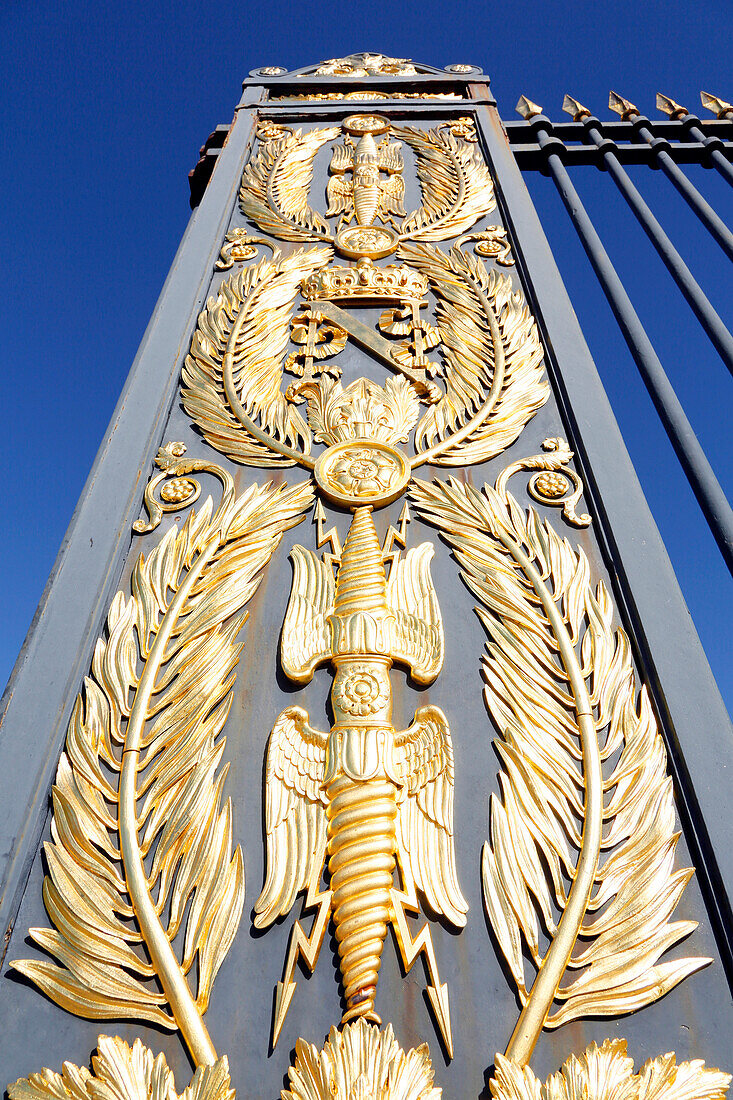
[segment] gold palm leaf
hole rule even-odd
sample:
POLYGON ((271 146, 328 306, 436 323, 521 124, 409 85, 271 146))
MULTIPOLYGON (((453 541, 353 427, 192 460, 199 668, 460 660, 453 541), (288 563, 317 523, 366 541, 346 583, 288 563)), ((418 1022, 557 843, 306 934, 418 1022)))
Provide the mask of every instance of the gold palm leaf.
POLYGON ((233 941, 245 898, 241 849, 232 852, 231 802, 221 800, 226 768, 219 768, 226 740, 221 735, 231 702, 244 608, 259 584, 260 575, 285 530, 298 521, 313 496, 308 484, 293 488, 251 488, 237 500, 230 486, 213 517, 211 499, 178 530, 172 528, 148 557, 139 556, 131 576, 132 597, 118 591, 107 617, 107 638, 97 641, 90 674, 75 704, 53 791, 52 839, 45 847, 48 869, 42 894, 54 928, 31 928, 33 940, 59 962, 24 960, 11 963, 63 1008, 88 1019, 137 1018, 181 1030, 197 1062, 216 1060, 203 1021, 214 978, 233 941), (189 982, 197 974, 195 995, 189 982))
POLYGON ((417 241, 443 241, 466 231, 496 207, 493 181, 479 149, 472 127, 467 126, 467 120, 459 120, 453 124, 431 130, 424 130, 413 127, 392 126, 392 133, 411 147, 417 156, 417 171, 422 193, 422 206, 405 218, 400 231, 401 238, 417 241))
POLYGON ((502 736, 495 744, 505 770, 500 774, 502 797, 491 797, 491 842, 483 848, 483 878, 486 910, 524 1007, 506 1055, 524 1064, 543 1026, 552 1028, 587 1015, 618 1015, 650 1004, 711 959, 687 958, 658 962, 661 955, 696 928, 696 921, 669 921, 693 870, 673 868, 677 839, 671 779, 666 776, 666 753, 645 688, 637 694, 629 642, 624 630, 613 628, 614 609, 604 583, 592 586, 588 561, 531 508, 525 514, 507 490, 501 475, 494 490, 487 485, 481 493, 452 479, 448 485, 416 483, 414 498, 420 514, 438 525, 454 551, 468 586, 480 601, 477 612, 490 637, 484 662, 487 704, 502 736), (530 992, 525 979, 525 950, 538 973, 530 992), (561 984, 568 970, 580 973, 561 984))
POLYGON ((341 132, 340 127, 318 128, 304 133, 266 123, 259 128, 260 142, 258 152, 250 161, 244 171, 239 194, 240 209, 264 232, 278 239, 299 242, 317 239, 332 240, 331 232, 323 217, 308 205, 308 196, 312 180, 314 160, 321 147, 327 142, 335 139, 341 132))
POLYGON ((537 327, 520 291, 513 291, 510 277, 487 269, 478 259, 454 246, 447 255, 434 245, 403 244, 398 255, 426 275, 437 300, 436 311, 443 349, 446 393, 436 404, 429 407, 416 427, 415 448, 418 457, 441 466, 464 465, 487 461, 507 448, 550 395, 544 372, 543 351, 537 327))
POLYGON ((297 251, 283 259, 279 255, 242 270, 222 283, 216 297, 210 297, 200 316, 182 372, 183 407, 198 425, 209 443, 236 462, 263 467, 291 465, 310 451, 311 435, 306 422, 280 391, 284 355, 289 342, 290 322, 301 282, 330 261, 333 252, 328 247, 297 251))

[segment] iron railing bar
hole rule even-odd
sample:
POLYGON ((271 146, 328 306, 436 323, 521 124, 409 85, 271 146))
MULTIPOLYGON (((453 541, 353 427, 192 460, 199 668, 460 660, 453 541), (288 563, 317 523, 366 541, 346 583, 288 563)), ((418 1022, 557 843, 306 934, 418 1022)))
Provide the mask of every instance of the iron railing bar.
POLYGON ((540 144, 547 150, 547 164, 561 198, 574 225, 662 422, 729 570, 733 573, 733 511, 723 491, 624 287, 558 153, 551 151, 553 146, 562 148, 562 143, 549 135, 550 122, 540 115, 534 119, 540 144))
POLYGON ((701 142, 707 147, 710 160, 721 175, 733 185, 733 166, 721 150, 722 143, 720 137, 707 135, 700 129, 701 123, 697 116, 690 114, 680 116, 680 121, 686 125, 688 134, 696 141, 701 142))
POLYGON ((659 166, 710 233, 729 257, 733 260, 733 233, 673 160, 669 153, 669 144, 666 139, 654 136, 639 115, 637 129, 638 134, 654 151, 659 166))
POLYGON ((615 154, 615 143, 604 137, 598 127, 602 124, 595 118, 586 119, 588 136, 602 155, 603 163, 677 284, 680 290, 731 373, 733 374, 733 337, 709 301, 684 261, 621 164, 615 154))

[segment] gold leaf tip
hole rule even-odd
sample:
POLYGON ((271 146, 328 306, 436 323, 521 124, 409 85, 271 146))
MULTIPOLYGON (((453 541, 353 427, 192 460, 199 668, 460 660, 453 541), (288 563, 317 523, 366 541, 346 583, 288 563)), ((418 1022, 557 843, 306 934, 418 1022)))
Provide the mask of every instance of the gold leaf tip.
POLYGON ((580 121, 584 118, 591 117, 593 113, 572 96, 566 94, 563 100, 562 110, 573 118, 573 121, 580 121))
POLYGON ((524 95, 519 98, 515 111, 526 120, 528 120, 535 116, 543 113, 543 108, 524 95))
POLYGON ((662 93, 657 93, 656 100, 656 106, 659 111, 674 119, 681 117, 689 113, 688 109, 662 93))
POLYGON ((719 97, 705 91, 701 91, 701 100, 703 108, 709 111, 718 118, 721 118, 729 112, 733 112, 733 105, 719 97))
POLYGON ((624 121, 640 113, 637 107, 631 102, 612 90, 609 94, 609 108, 620 116, 624 121))

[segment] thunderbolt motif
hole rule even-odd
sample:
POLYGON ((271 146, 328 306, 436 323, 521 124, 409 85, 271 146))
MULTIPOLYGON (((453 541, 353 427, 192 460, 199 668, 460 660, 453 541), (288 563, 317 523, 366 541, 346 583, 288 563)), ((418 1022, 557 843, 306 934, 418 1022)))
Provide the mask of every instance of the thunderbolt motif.
POLYGON ((388 925, 392 922, 406 970, 424 952, 431 982, 427 990, 449 1055, 453 1052, 446 984, 439 982, 435 952, 427 923, 413 940, 404 911, 418 912, 418 889, 432 910, 459 928, 465 926, 468 907, 457 882, 453 830, 453 751, 449 727, 442 711, 432 704, 419 709, 409 729, 397 733, 392 723, 391 667, 394 661, 407 666, 418 684, 431 684, 443 666, 444 644, 442 620, 429 568, 433 547, 425 542, 402 556, 381 549, 369 507, 356 508, 342 554, 319 556, 301 546, 293 547, 294 579, 282 635, 281 662, 288 677, 302 684, 310 680, 316 667, 329 660, 335 671, 331 695, 335 722, 328 735, 313 728, 303 707, 290 706, 279 715, 269 740, 266 774, 267 871, 265 885, 255 906, 257 927, 265 927, 290 910, 299 891, 307 890, 306 907, 318 907, 310 938, 297 921, 292 931, 284 978, 277 986, 273 1039, 276 1043, 296 985, 292 977, 299 954, 314 969, 330 917, 334 923, 346 1007, 342 1022, 361 1017, 379 1023, 375 1001, 381 954, 388 925), (319 889, 327 856, 329 888, 319 889), (393 883, 398 868, 403 888, 393 883), (388 580, 384 561, 391 562, 388 580), (332 561, 339 563, 335 580, 332 561))

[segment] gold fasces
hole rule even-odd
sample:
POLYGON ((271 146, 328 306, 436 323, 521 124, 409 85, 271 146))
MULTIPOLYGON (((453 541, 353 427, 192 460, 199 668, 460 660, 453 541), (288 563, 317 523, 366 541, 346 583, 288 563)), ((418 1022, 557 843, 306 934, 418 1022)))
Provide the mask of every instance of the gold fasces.
POLYGON ((297 1040, 295 1061, 288 1071, 288 1089, 281 1092, 282 1100, 397 1100, 440 1100, 443 1091, 433 1085, 434 1074, 426 1043, 405 1053, 395 1039, 391 1024, 381 1031, 361 1018, 341 1029, 332 1028, 329 1038, 321 1050, 301 1039, 297 1040))
POLYGON ((560 1071, 543 1082, 529 1069, 501 1055, 496 1056, 495 1077, 489 1082, 493 1100, 575 1100, 580 1096, 585 1100, 659 1100, 725 1100, 731 1079, 729 1074, 707 1066, 700 1060, 677 1062, 673 1052, 646 1061, 635 1075, 633 1061, 627 1054, 626 1041, 622 1039, 606 1039, 600 1048, 593 1042, 579 1058, 572 1054, 563 1065, 560 1071))
POLYGON ((688 108, 681 105, 668 96, 661 93, 657 93, 656 100, 656 106, 658 110, 674 119, 682 117, 689 113, 688 108))
POLYGON ((437 300, 436 315, 443 345, 445 396, 426 411, 415 429, 413 468, 427 462, 448 466, 461 466, 485 461, 504 451, 518 436, 525 425, 549 397, 549 387, 544 372, 543 351, 537 328, 521 291, 514 291, 510 277, 488 270, 479 260, 456 246, 447 254, 436 246, 424 244, 402 244, 399 255, 427 278, 437 300))
POLYGON ((609 92, 609 108, 620 116, 623 120, 627 120, 639 115, 639 109, 631 102, 613 91, 609 92))
POLYGON ((592 112, 578 101, 570 95, 566 94, 563 99, 562 110, 573 118, 573 121, 577 122, 592 116, 592 112))
POLYGON ((717 118, 725 118, 729 113, 733 113, 733 105, 721 98, 705 91, 701 91, 700 95, 703 108, 716 115, 717 118))
MULTIPOLYGON (((672 869, 677 840, 671 779, 667 778, 665 748, 645 688, 638 695, 627 635, 613 626, 614 608, 603 582, 592 586, 588 561, 533 510, 524 513, 501 479, 480 493, 452 479, 449 484, 416 482, 412 492, 418 511, 437 526, 455 552, 467 584, 481 602, 477 610, 491 640, 484 661, 487 706, 503 736, 495 743, 503 764, 501 797, 491 798, 491 841, 483 849, 483 879, 486 910, 524 1006, 506 1054, 524 1066, 542 1030, 588 1015, 618 1015, 650 1004, 711 959, 684 958, 658 963, 660 956, 695 929, 696 922, 669 920, 693 872, 690 868, 672 869), (525 981, 524 949, 538 973, 529 993, 525 981), (568 968, 582 972, 562 986, 568 968), (550 945, 543 951, 543 928, 550 945)), ((513 464, 511 473, 521 468, 557 470, 564 451, 513 464)))
POLYGON ((516 105, 515 110, 520 116, 528 120, 535 116, 543 114, 543 108, 524 95, 521 95, 516 105))
POLYGON ((182 372, 182 393, 184 408, 199 426, 208 442, 236 462, 265 467, 298 464, 311 468, 315 464, 309 457, 311 441, 308 425, 281 391, 284 358, 289 343, 291 319, 301 283, 327 264, 333 255, 331 248, 300 249, 284 259, 278 255, 246 269, 223 282, 216 297, 209 298, 200 316, 182 372))
POLYGON ((196 514, 193 510, 180 531, 172 527, 148 556, 139 556, 132 572, 132 596, 117 592, 107 616, 107 637, 97 642, 89 675, 74 707, 54 786, 51 840, 44 846, 49 870, 44 883, 44 901, 55 930, 34 927, 29 933, 60 965, 34 959, 11 963, 63 1008, 88 1019, 136 1018, 180 1030, 197 1064, 214 1064, 217 1056, 203 1021, 214 979, 236 933, 245 896, 241 849, 232 852, 231 800, 221 801, 226 769, 220 766, 226 740, 221 736, 231 703, 235 668, 243 645, 236 640, 247 614, 242 611, 258 587, 261 573, 286 529, 298 522, 313 499, 311 486, 251 488, 237 499, 230 479, 225 479, 225 492, 216 512, 209 497, 196 514))
POLYGON ((223 1058, 213 1064, 197 1068, 188 1087, 179 1095, 176 1090, 174 1077, 162 1053, 157 1056, 138 1039, 130 1046, 119 1037, 99 1035, 97 1053, 92 1059, 92 1071, 66 1062, 60 1074, 47 1068, 17 1081, 8 1087, 9 1100, 99 1100, 110 1097, 120 1100, 194 1100, 235 1100, 235 1092, 231 1087, 227 1057, 223 1058))
MULTIPOLYGON (((392 724, 391 666, 394 661, 407 665, 418 683, 432 683, 444 664, 443 622, 430 572, 433 547, 426 542, 401 557, 380 546, 368 506, 356 510, 333 578, 333 554, 325 562, 303 547, 295 547, 293 586, 283 628, 281 658, 285 672, 300 683, 309 680, 318 664, 331 660, 335 671, 331 697, 335 723, 328 735, 313 729, 303 708, 290 707, 280 715, 269 740, 266 775, 267 876, 255 909, 257 926, 262 928, 289 911, 298 892, 307 889, 306 908, 318 907, 310 937, 295 923, 282 979, 277 988, 273 1038, 276 1043, 295 990, 293 971, 300 954, 310 969, 315 966, 329 919, 333 919, 346 1004, 343 1021, 359 1017, 379 1022, 374 1006, 382 950, 388 926, 392 922, 406 970, 424 951, 430 980, 428 992, 447 1051, 453 1052, 446 984, 440 982, 428 925, 413 940, 404 911, 419 911, 416 889, 421 891, 432 910, 462 928, 468 909, 457 882, 453 832, 453 755, 447 719, 437 707, 421 707, 409 729, 398 733, 392 724), (328 854, 329 889, 320 892, 319 883, 328 854), (399 866, 403 889, 394 887, 393 876, 399 866), (387 581, 385 556, 392 563, 387 581)), ((393 531, 387 547, 396 539, 404 546, 404 534, 393 531)))

